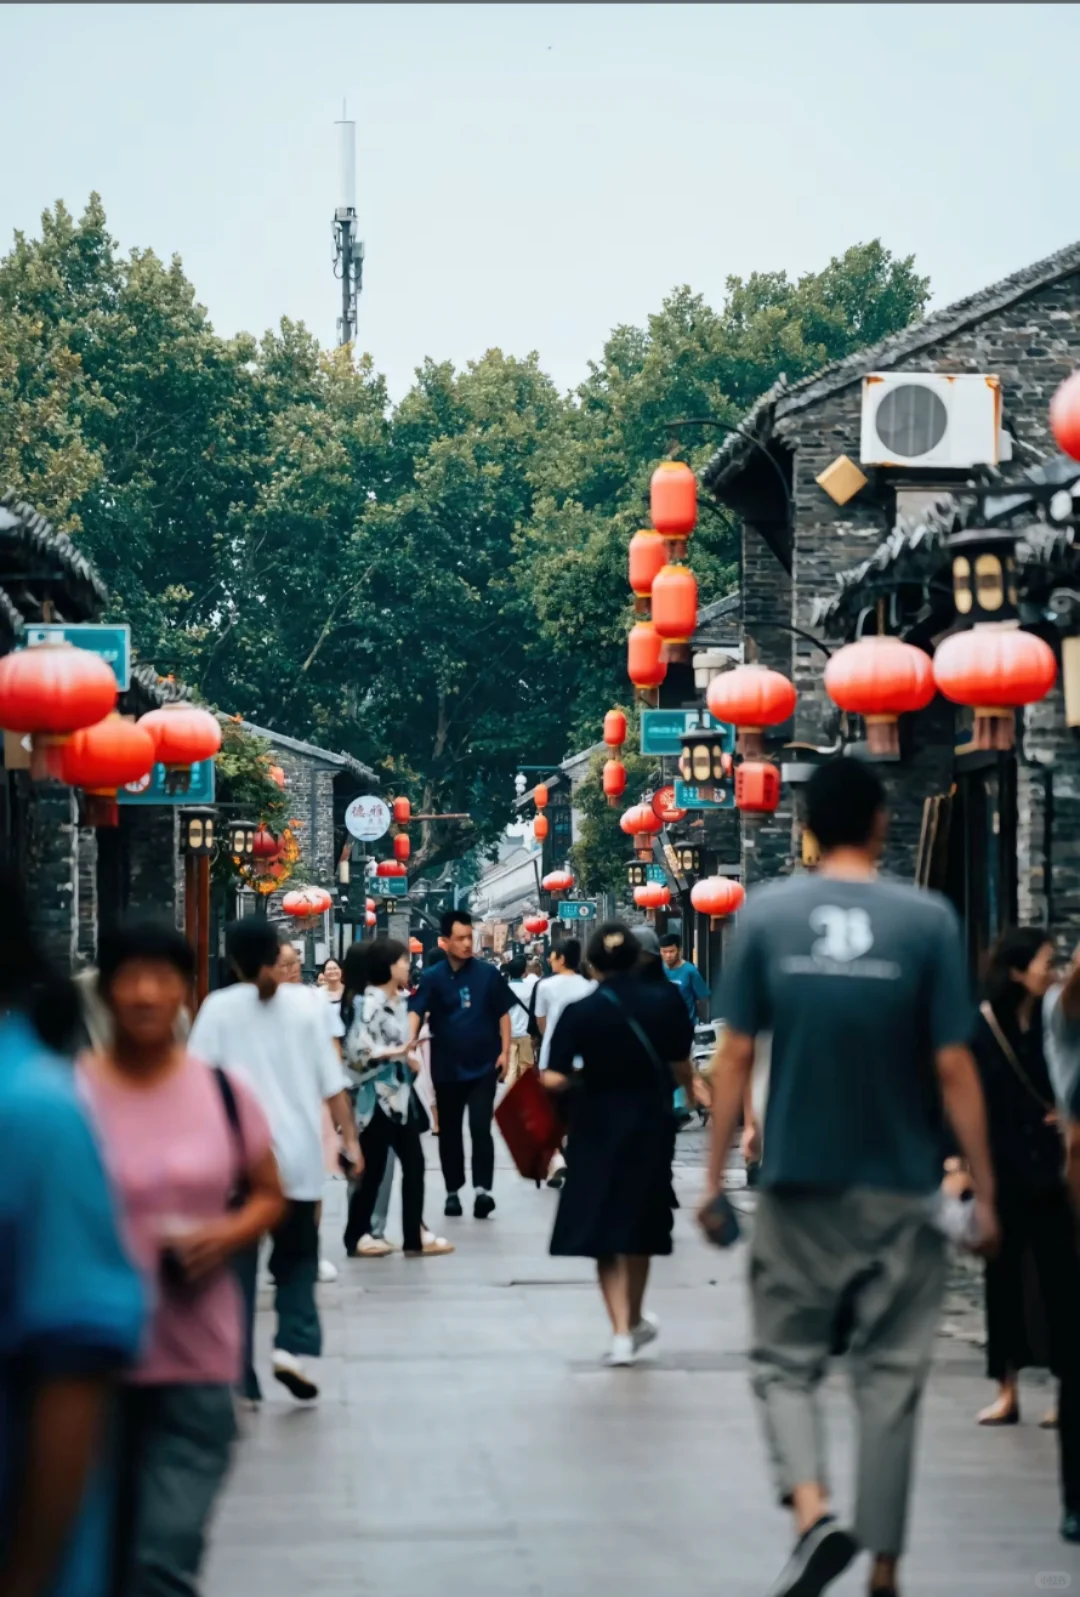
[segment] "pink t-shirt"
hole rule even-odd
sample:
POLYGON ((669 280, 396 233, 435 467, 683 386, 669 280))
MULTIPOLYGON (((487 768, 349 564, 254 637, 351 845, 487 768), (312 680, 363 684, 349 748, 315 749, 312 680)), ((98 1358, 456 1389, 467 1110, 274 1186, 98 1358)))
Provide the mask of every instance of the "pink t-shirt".
MULTIPOLYGON (((151 1293, 153 1308, 140 1362, 129 1378, 136 1383, 233 1383, 240 1378, 242 1358, 242 1312, 240 1294, 232 1271, 223 1267, 194 1292, 172 1290, 162 1279, 160 1260, 170 1236, 223 1215, 237 1178, 240 1156, 215 1076, 202 1062, 187 1054, 182 1065, 154 1088, 132 1087, 98 1069, 89 1055, 78 1062, 79 1086, 97 1127, 107 1167, 117 1191, 127 1243, 151 1293)), ((248 1087, 231 1075, 247 1167, 262 1157, 271 1146, 268 1120, 248 1087)))

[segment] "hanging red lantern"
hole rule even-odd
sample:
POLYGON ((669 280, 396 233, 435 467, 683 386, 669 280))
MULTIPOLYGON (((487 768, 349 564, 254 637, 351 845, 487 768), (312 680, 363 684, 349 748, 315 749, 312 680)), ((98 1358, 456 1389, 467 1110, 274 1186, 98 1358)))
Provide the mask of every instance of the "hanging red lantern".
POLYGON ((48 774, 47 749, 62 743, 76 731, 100 722, 114 709, 117 698, 117 680, 110 666, 99 656, 60 640, 45 642, 0 658, 0 726, 13 733, 34 735, 32 774, 40 778, 48 774))
POLYGON ((389 878, 405 874, 404 867, 395 859, 385 859, 378 862, 375 873, 378 878, 389 878))
POLYGON ((403 832, 393 837, 392 847, 395 859, 400 862, 404 862, 409 859, 411 851, 411 844, 408 835, 403 832))
POLYGON ((691 468, 683 462, 663 461, 653 472, 650 484, 650 513, 654 528, 665 538, 685 542, 696 526, 697 498, 696 478, 691 468))
POLYGON ((636 688, 647 690, 657 687, 664 681, 666 674, 666 663, 662 657, 663 641, 651 622, 638 622, 632 627, 628 637, 627 675, 636 688))
POLYGON ((572 873, 567 870, 557 870, 547 874, 542 880, 541 886, 545 891, 557 895, 568 891, 574 886, 574 879, 572 873))
POLYGON ((671 905, 671 893, 669 887, 662 883, 647 883, 634 889, 634 901, 639 907, 653 910, 671 905))
POLYGON ((1012 749, 1015 737, 1014 709, 1043 699, 1056 682, 1057 667, 1053 649, 1039 637, 1014 626, 989 624, 951 635, 938 647, 932 667, 937 687, 948 700, 974 708, 973 749, 1012 749))
POLYGON ((764 753, 763 729, 786 721, 793 714, 798 695, 793 684, 782 674, 757 664, 741 666, 714 678, 707 691, 707 707, 715 719, 738 728, 738 748, 742 754, 752 757, 764 753))
POLYGON ((629 584, 635 596, 635 607, 640 614, 647 611, 655 577, 667 562, 667 552, 664 541, 659 532, 652 529, 642 529, 634 534, 629 543, 629 584))
POLYGON ((284 769, 279 765, 275 764, 271 764, 268 769, 268 777, 278 788, 284 791, 286 784, 286 777, 284 769))
POLYGON ((411 817, 411 801, 406 797, 400 796, 393 799, 392 812, 394 822, 403 826, 409 824, 411 817))
POLYGON ((650 805, 640 804, 626 811, 620 819, 620 828, 635 839, 635 852, 639 858, 648 859, 652 857, 654 840, 661 829, 661 824, 650 805))
POLYGON ((698 881, 691 889, 691 902, 695 910, 710 917, 711 926, 715 929, 723 918, 736 912, 745 900, 745 891, 741 884, 724 877, 710 877, 698 881))
POLYGON ((419 955, 423 953, 423 945, 420 939, 414 936, 410 936, 409 943, 409 953, 415 955, 419 955))
POLYGON ((167 786, 171 791, 185 791, 189 784, 191 766, 212 757, 221 748, 221 728, 215 716, 205 710, 189 704, 170 704, 149 712, 137 723, 155 739, 157 761, 166 766, 167 786))
POLYGON ((365 925, 369 928, 374 928, 377 923, 377 916, 375 911, 372 909, 365 912, 365 925))
POLYGON ((935 696, 933 664, 923 651, 894 637, 870 636, 844 647, 831 657, 824 672, 824 686, 830 698, 842 710, 865 718, 870 752, 880 755, 899 754, 898 715, 923 710, 935 696))
POLYGON ((669 662, 689 658, 689 645, 697 624, 697 582, 691 570, 683 565, 665 565, 654 581, 652 597, 652 620, 654 628, 664 642, 664 659, 669 662))
POLYGON ((308 889, 308 894, 314 906, 314 913, 323 913, 331 909, 333 904, 332 895, 324 888, 316 886, 308 889))
POLYGON ((270 861, 278 858, 282 850, 282 844, 266 826, 262 825, 255 832, 252 851, 256 858, 270 861))
POLYGON ((535 817, 533 824, 533 833, 537 841, 542 842, 546 840, 549 834, 550 826, 547 818, 542 812, 535 817))
POLYGON ((306 918, 318 912, 315 901, 310 893, 306 890, 295 890, 286 894, 282 901, 282 909, 285 914, 295 918, 306 918))
POLYGON ((543 935, 548 930, 549 922, 547 917, 540 915, 532 915, 523 920, 523 929, 531 936, 537 937, 543 935))
POLYGON ((603 768, 602 779, 602 786, 609 805, 613 807, 617 804, 627 785, 627 775, 625 767, 621 761, 612 759, 606 762, 603 768))
POLYGON ((780 776, 777 767, 769 761, 745 761, 736 768, 735 783, 735 805, 742 813, 772 813, 778 808, 780 794, 780 776))
POLYGON ((603 740, 607 746, 614 749, 622 747, 625 742, 627 733, 627 723, 625 714, 620 710, 614 709, 607 712, 604 719, 603 740))
POLYGON ((674 786, 668 785, 661 788, 653 795, 651 807, 657 820, 665 825, 674 825, 686 818, 688 810, 676 806, 674 786))
POLYGON ((544 783, 540 783, 535 787, 533 795, 534 804, 537 810, 541 810, 548 806, 549 800, 549 793, 548 786, 544 783))
POLYGON ((1075 460, 1080 460, 1080 372, 1075 372, 1059 386, 1052 399, 1049 408, 1050 428, 1056 442, 1063 452, 1075 460))
POLYGON ((367 913, 374 914, 376 910, 376 903, 373 898, 367 897, 365 901, 365 909, 367 913))
POLYGON ((85 790, 89 799, 89 821, 93 826, 116 826, 118 822, 117 791, 127 783, 140 781, 149 775, 155 762, 154 740, 133 722, 113 713, 96 724, 76 731, 60 750, 57 773, 62 781, 85 790))

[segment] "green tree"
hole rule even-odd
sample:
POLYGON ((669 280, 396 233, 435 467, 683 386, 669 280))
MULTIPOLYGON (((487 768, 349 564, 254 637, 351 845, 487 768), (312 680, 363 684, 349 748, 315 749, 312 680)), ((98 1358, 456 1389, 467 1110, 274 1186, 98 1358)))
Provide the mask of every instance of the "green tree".
POLYGON ((602 789, 602 774, 607 755, 599 751, 591 763, 588 776, 575 791, 574 804, 582 818, 579 837, 571 851, 571 863, 581 892, 590 895, 608 891, 625 900, 628 896, 626 867, 633 850, 632 840, 621 830, 620 818, 627 806, 637 801, 656 765, 656 761, 640 755, 624 754, 623 761, 627 771, 626 801, 611 807, 602 789))

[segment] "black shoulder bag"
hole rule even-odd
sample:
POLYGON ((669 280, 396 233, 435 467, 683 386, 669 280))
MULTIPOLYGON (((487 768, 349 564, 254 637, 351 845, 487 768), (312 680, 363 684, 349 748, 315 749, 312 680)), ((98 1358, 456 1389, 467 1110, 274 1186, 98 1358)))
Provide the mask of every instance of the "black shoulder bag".
POLYGON ((237 1176, 228 1197, 226 1207, 228 1211, 235 1211, 243 1207, 250 1195, 250 1184, 247 1173, 247 1156, 235 1093, 229 1077, 221 1067, 215 1065, 213 1069, 237 1159, 237 1176))

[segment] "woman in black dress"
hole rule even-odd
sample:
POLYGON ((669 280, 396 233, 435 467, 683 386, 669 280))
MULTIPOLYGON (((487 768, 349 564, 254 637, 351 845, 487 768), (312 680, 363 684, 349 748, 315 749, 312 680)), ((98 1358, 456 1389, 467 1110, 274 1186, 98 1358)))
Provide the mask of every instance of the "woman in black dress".
POLYGON ((1064 1535, 1080 1540, 1080 1270, 1076 1226, 1064 1177, 1064 1149, 1055 1111, 1054 1094, 1043 1050, 1043 1002, 1055 984, 1054 949, 1044 930, 1020 927, 1006 932, 990 954, 986 988, 973 1047, 985 1095, 991 1148, 997 1179, 997 1204, 1001 1230, 1001 1250, 986 1266, 986 1303, 989 1375, 999 1383, 998 1401, 978 1417, 981 1424, 1011 1424, 1019 1422, 1017 1372, 1037 1360, 1030 1345, 1032 1283, 1036 1281, 1047 1333, 1049 1365, 1059 1379, 1059 1420, 1064 1535))
POLYGON ((544 1084, 554 1091, 570 1091, 567 1172, 551 1242, 552 1255, 594 1257, 614 1336, 607 1363, 627 1366, 657 1333, 657 1323, 642 1308, 651 1257, 672 1252, 673 1211, 677 1204, 670 1176, 675 1144, 674 1092, 677 1074, 688 1062, 694 1033, 685 1005, 673 984, 642 981, 637 971, 640 949, 628 926, 608 921, 595 932, 586 955, 598 985, 595 992, 566 1007, 555 1026, 544 1084))

